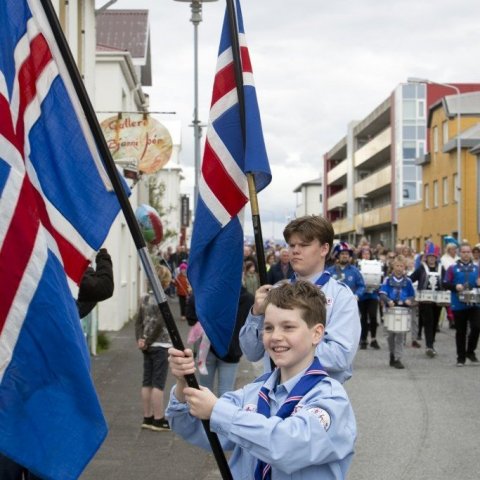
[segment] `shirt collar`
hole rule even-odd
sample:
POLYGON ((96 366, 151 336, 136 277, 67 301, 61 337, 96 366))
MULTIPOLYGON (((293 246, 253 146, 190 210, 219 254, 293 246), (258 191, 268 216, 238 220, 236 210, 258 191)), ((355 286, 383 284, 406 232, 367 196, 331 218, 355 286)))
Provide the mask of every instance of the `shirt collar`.
POLYGON ((263 386, 270 391, 274 390, 276 386, 281 387, 285 389, 287 393, 290 393, 293 388, 298 382, 305 373, 308 367, 301 371, 296 375, 280 385, 276 385, 280 379, 280 369, 278 368, 272 373, 263 386))

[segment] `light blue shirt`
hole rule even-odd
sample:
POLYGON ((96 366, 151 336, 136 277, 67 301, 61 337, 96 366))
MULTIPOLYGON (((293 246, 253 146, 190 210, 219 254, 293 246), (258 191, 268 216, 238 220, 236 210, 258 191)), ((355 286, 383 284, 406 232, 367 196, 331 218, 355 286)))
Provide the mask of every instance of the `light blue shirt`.
MULTIPOLYGON (((210 419, 210 429, 217 434, 225 451, 233 450, 229 463, 233 478, 237 480, 252 480, 258 459, 270 464, 272 468, 272 478, 276 480, 336 480, 345 479, 353 457, 356 434, 356 422, 347 394, 339 382, 327 377, 320 382, 301 399, 291 416, 285 419, 274 416, 304 372, 274 388, 278 380, 278 369, 269 378, 265 384, 270 391, 271 418, 256 412, 259 391, 263 383, 259 382, 248 384, 242 389, 223 395, 216 403, 210 419)), ((171 392, 169 404, 166 411, 172 429, 190 443, 206 449, 210 449, 201 421, 189 414, 187 404, 178 402, 174 394, 175 386, 171 392)))
MULTIPOLYGON (((359 345, 361 327, 357 300, 350 289, 344 284, 332 278, 321 288, 327 299, 326 318, 326 328, 324 337, 317 348, 316 353, 322 365, 331 377, 342 383, 352 377, 352 364, 359 345)), ((263 358, 265 371, 271 371, 270 360, 264 349, 262 335, 264 315, 254 315, 250 312, 246 321, 239 334, 240 346, 248 361, 257 361, 263 358)), ((310 281, 314 283, 321 275, 320 273, 310 281)))

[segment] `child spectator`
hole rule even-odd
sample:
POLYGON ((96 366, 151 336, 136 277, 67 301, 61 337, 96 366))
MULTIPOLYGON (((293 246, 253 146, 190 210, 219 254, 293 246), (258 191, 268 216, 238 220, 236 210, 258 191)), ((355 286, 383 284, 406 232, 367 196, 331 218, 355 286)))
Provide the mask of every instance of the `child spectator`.
POLYGON ((187 263, 181 263, 178 270, 178 273, 174 281, 179 302, 181 319, 186 321, 186 301, 191 292, 191 287, 188 280, 186 273, 187 269, 187 263))
POLYGON ((187 387, 184 375, 195 372, 192 351, 171 349, 169 360, 173 375, 178 379, 172 391, 167 413, 174 430, 191 443, 208 448, 207 438, 200 421, 209 419, 211 431, 218 433, 224 450, 234 450, 229 462, 233 478, 345 479, 351 462, 356 434, 356 423, 348 397, 340 383, 328 376, 315 355, 316 347, 323 337, 326 318, 326 300, 319 288, 306 281, 286 283, 269 291, 266 297, 263 339, 264 348, 274 361, 278 368, 235 392, 230 392, 218 398, 206 388, 199 390, 187 387))

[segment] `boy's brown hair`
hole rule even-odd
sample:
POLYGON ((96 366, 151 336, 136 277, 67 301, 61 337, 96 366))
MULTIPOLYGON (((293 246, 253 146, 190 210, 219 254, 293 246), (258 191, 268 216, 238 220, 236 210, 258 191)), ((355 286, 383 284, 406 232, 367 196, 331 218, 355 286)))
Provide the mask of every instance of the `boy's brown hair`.
POLYGON ((332 248, 334 237, 334 231, 331 222, 322 216, 310 215, 306 215, 295 219, 288 223, 283 232, 284 239, 288 243, 290 238, 293 234, 297 234, 305 241, 310 242, 317 239, 321 245, 328 244, 329 246, 329 254, 332 248))
POLYGON ((294 283, 285 282, 280 284, 269 291, 265 300, 265 309, 270 303, 279 308, 291 310, 298 307, 302 312, 302 318, 310 328, 319 323, 325 326, 326 320, 326 299, 324 293, 317 286, 305 281, 298 280, 294 283))

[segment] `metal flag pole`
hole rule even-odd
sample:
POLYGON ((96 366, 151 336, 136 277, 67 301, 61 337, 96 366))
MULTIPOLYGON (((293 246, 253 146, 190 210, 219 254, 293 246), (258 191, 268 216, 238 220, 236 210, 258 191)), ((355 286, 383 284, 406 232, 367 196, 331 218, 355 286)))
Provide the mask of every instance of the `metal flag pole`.
MULTIPOLYGON (((146 244, 125 191, 121 182, 114 162, 94 110, 57 16, 50 0, 40 0, 47 19, 76 92, 105 168, 121 207, 146 275, 152 287, 153 293, 175 349, 183 351, 185 347, 182 340, 158 277, 155 272, 153 263, 147 249, 146 244)), ((224 453, 217 435, 209 430, 209 420, 201 420, 222 476, 223 480, 232 480, 232 476, 224 453)), ((194 373, 185 376, 188 386, 199 389, 199 385, 194 373)))
MULTIPOLYGON (((230 29, 232 52, 240 114, 240 120, 244 144, 246 140, 246 129, 244 91, 243 74, 240 52, 240 48, 238 36, 238 28, 233 0, 226 0, 230 29)), ((263 285, 267 283, 267 275, 264 248, 257 194, 254 174, 247 172, 247 177, 253 225, 256 250, 260 280, 260 284, 263 285)))

